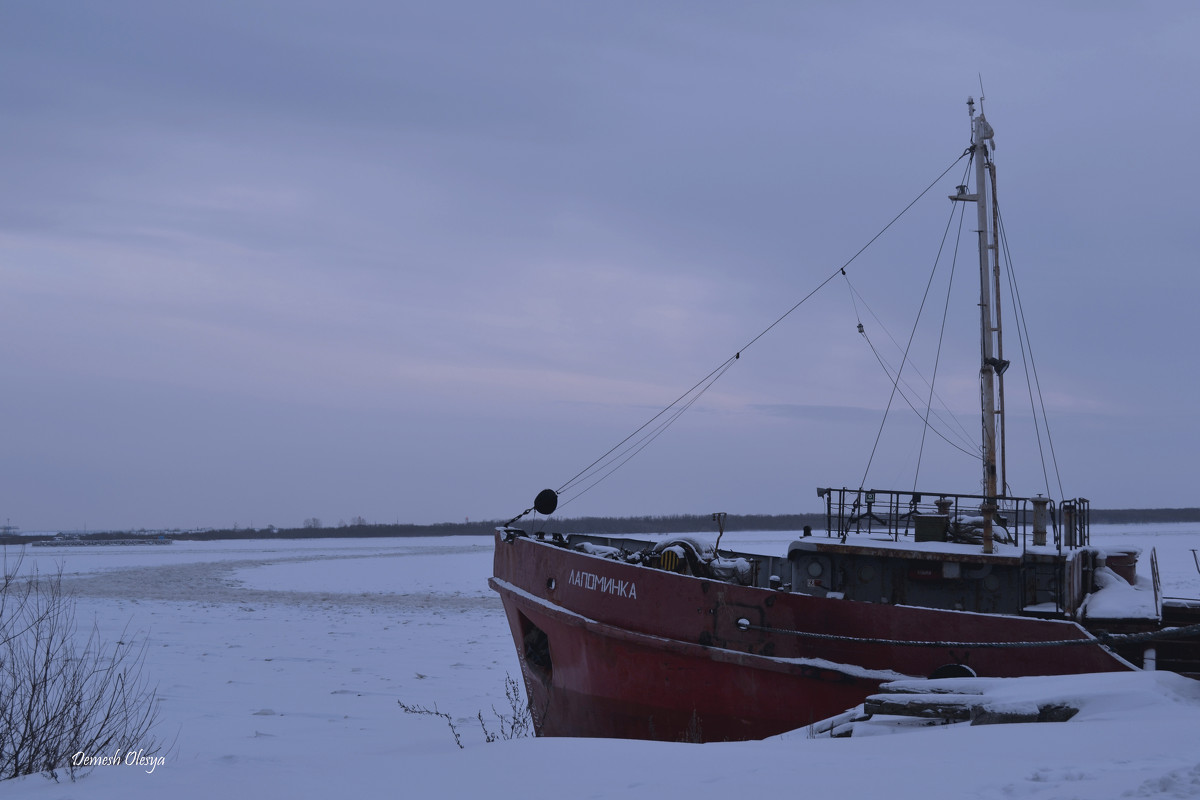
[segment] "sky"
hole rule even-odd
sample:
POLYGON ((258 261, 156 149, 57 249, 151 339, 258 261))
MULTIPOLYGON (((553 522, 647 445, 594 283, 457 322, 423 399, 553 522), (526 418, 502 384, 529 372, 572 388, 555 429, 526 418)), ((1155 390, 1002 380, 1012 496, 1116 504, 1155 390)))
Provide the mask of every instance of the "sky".
MULTIPOLYGON (((965 99, 978 96, 995 131, 1000 204, 1055 454, 1049 463, 1017 441, 1034 438, 1014 333, 1008 330, 1009 484, 1015 495, 1087 496, 1095 508, 1200 507, 1191 458, 1200 447, 1196 419, 1194 196, 1200 161, 1188 139, 1197 126, 1200 13, 1191 3, 848 3, 262 2, 179 4, 117 0, 106 4, 11 2, 0 5, 0 518, 25 530, 300 525, 304 520, 426 523, 513 517, 543 488, 558 488, 739 351, 735 365, 654 443, 586 493, 563 497, 561 516, 819 512, 818 485, 978 492, 977 466, 932 435, 921 450, 918 417, 897 401, 875 446, 892 385, 867 344, 906 343, 928 282, 931 288, 911 352, 927 376, 945 306, 952 240, 929 281, 971 140, 965 99), (754 338, 838 269, 944 170, 957 164, 933 191, 848 268, 762 338, 754 338)), ((935 387, 969 436, 977 433, 978 291, 968 219, 935 387)))

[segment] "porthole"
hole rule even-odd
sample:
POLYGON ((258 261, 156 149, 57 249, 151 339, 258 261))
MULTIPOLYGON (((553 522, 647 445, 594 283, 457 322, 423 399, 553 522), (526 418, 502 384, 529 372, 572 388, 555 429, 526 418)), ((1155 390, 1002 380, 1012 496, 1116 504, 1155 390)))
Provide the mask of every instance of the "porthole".
POLYGON ((810 561, 807 567, 807 571, 810 576, 814 578, 820 576, 823 572, 823 568, 820 562, 816 561, 810 561))
POLYGON ((873 567, 869 565, 865 565, 860 568, 858 573, 860 581, 867 583, 871 582, 874 578, 876 573, 873 567))

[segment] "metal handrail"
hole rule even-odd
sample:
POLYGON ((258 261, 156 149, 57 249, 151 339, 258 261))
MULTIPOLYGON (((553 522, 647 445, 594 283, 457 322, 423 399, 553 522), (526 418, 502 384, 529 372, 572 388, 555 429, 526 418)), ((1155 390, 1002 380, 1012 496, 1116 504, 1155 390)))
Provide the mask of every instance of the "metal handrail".
MULTIPOLYGON (((972 517, 981 513, 978 507, 988 500, 997 506, 996 519, 1001 521, 1001 527, 1027 550, 1032 526, 1031 498, 1005 496, 996 498, 975 494, 942 493, 902 490, 877 490, 820 488, 817 494, 826 500, 826 536, 844 539, 851 533, 885 533, 897 541, 913 532, 916 516, 944 514, 952 520, 972 517)), ((1090 507, 1087 500, 1081 498, 1062 503, 1063 526, 1071 529, 1059 532, 1059 510, 1049 501, 1049 518, 1053 526, 1055 547, 1061 552, 1065 543, 1068 548, 1084 547, 1090 542, 1090 507)), ((1200 556, 1196 562, 1200 569, 1200 556)))

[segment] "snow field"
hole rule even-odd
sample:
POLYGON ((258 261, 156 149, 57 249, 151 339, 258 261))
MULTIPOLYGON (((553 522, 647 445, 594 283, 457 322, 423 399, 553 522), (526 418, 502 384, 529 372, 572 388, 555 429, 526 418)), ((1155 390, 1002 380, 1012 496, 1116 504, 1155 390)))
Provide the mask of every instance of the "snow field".
MULTIPOLYGON (((1061 687, 1037 678, 1039 696, 1060 694, 1084 705, 1070 723, 931 728, 895 735, 837 740, 808 740, 804 729, 764 742, 694 745, 596 740, 520 740, 485 743, 476 712, 494 729, 492 708, 507 713, 504 676, 519 677, 516 657, 498 599, 485 586, 491 567, 491 541, 479 538, 192 542, 146 547, 26 548, 26 566, 46 571, 62 566, 68 586, 77 593, 80 624, 96 623, 107 639, 135 634, 147 644, 145 670, 160 692, 160 736, 171 745, 160 767, 101 766, 74 784, 36 776, 5 783, 0 793, 10 798, 210 798, 215 796, 312 797, 687 797, 697 800, 756 792, 782 795, 1019 798, 1200 797, 1200 683, 1161 673, 1105 676, 1061 687), (451 712, 466 748, 458 749, 444 720, 403 713, 396 700, 451 712)), ((1200 579, 1189 549, 1200 546, 1200 525, 1097 527, 1092 544, 1156 547, 1166 595, 1200 596, 1200 579)), ((721 544, 744 549, 786 547, 788 534, 728 534, 721 544)))

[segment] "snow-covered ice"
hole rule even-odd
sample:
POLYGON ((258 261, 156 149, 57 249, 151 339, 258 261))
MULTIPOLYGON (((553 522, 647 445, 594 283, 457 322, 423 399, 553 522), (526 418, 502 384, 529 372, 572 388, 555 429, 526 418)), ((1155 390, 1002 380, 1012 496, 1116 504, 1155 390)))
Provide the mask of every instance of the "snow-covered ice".
MULTIPOLYGON (((457 537, 426 539, 182 542, 166 547, 27 548, 25 565, 47 571, 62 565, 67 585, 78 595, 78 618, 113 637, 129 626, 147 641, 146 672, 160 690, 160 736, 171 744, 160 767, 102 766, 73 784, 34 776, 0 784, 4 798, 113 798, 314 797, 726 798, 732 795, 852 797, 1041 798, 1200 797, 1200 683, 1160 672, 1091 676, 1079 680, 1025 679, 1017 689, 993 688, 997 703, 1065 699, 1083 707, 1069 723, 929 727, 894 735, 833 740, 809 738, 803 730, 762 742, 696 745, 605 740, 524 739, 486 743, 476 713, 495 728, 492 708, 506 713, 505 676, 519 677, 516 658, 498 599, 485 586, 491 567, 491 539, 457 537), (450 712, 466 746, 458 749, 444 720, 403 713, 397 700, 450 712)), ((1200 597, 1200 579, 1190 549, 1200 547, 1198 525, 1094 527, 1092 544, 1157 548, 1165 595, 1200 597)), ((741 549, 785 550, 789 534, 727 534, 723 544, 741 549)))

